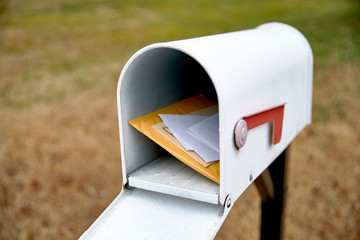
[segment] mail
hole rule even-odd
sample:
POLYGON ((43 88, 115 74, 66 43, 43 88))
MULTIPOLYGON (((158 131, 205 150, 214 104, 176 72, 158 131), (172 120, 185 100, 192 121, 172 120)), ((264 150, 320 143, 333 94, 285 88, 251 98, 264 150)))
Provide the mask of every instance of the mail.
POLYGON ((218 147, 219 138, 218 115, 217 116, 218 109, 217 104, 201 95, 197 95, 181 101, 141 117, 136 118, 129 121, 131 125, 151 139, 175 157, 187 165, 215 182, 220 183, 219 158, 219 145, 218 147))
POLYGON ((219 149, 218 145, 219 141, 218 120, 218 113, 211 116, 198 116, 189 114, 185 115, 167 114, 161 114, 159 115, 165 124, 169 129, 186 150, 194 150, 206 163, 213 162, 219 160, 219 149))

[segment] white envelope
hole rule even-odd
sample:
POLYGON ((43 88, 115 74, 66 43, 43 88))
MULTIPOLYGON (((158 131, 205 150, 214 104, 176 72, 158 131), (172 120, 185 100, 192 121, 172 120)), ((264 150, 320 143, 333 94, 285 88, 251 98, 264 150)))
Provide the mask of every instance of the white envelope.
POLYGON ((194 134, 205 142, 215 150, 219 153, 219 114, 217 113, 213 115, 209 117, 208 117, 201 121, 188 128, 188 130, 194 134))
POLYGON ((193 150, 202 158, 207 162, 211 162, 219 160, 219 152, 208 144, 208 143, 204 141, 196 135, 187 129, 197 123, 209 118, 208 116, 187 115, 165 114, 159 114, 159 115, 165 124, 176 138, 182 144, 186 150, 193 150))

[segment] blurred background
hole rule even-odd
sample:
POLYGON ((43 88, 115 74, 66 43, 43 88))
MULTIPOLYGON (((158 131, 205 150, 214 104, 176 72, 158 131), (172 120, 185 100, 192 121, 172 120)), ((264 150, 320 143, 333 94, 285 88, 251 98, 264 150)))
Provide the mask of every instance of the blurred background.
MULTIPOLYGON (((116 87, 119 74, 126 61, 135 51, 148 44, 252 28, 262 23, 274 21, 287 23, 299 29, 308 39, 313 49, 314 59, 313 123, 296 138, 291 147, 289 170, 289 187, 285 218, 284 239, 360 239, 360 99, 360 2, 355 0, 324 0, 238 1, 228 0, 220 1, 182 0, 160 1, 140 0, 127 1, 107 0, 27 0, 0 0, 0 239, 77 239, 121 191, 121 171, 116 102, 116 87)), ((216 239, 258 239, 260 226, 260 197, 253 185, 239 198, 216 239)))

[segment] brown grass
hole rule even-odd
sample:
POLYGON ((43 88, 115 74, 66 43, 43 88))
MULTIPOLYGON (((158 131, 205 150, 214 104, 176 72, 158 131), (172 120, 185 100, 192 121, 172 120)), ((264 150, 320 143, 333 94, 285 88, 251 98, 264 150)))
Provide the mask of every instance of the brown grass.
POLYGON ((121 171, 115 98, 93 99, 89 96, 82 96, 60 106, 42 107, 30 109, 20 112, 5 111, 1 112, 2 126, 0 132, 0 187, 1 191, 0 206, 0 239, 72 239, 80 235, 88 226, 102 211, 107 204, 120 192, 121 184, 121 171))
MULTIPOLYGON (((61 104, 34 106, 20 111, 16 110, 3 109, 0 114, 1 121, 0 136, 0 187, 1 191, 0 206, 0 239, 72 239, 80 236, 120 191, 121 183, 121 174, 117 118, 115 95, 103 96, 89 94, 83 94, 61 104)), ((358 113, 360 106, 356 101, 350 101, 358 91, 355 80, 360 73, 356 66, 334 67, 333 74, 328 74, 322 70, 316 71, 316 81, 331 81, 332 86, 339 94, 337 101, 344 105, 341 114, 329 111, 329 120, 325 121, 314 113, 314 118, 318 120, 299 135, 292 146, 290 170, 288 199, 285 218, 285 239, 358 239, 360 218, 360 170, 358 163, 360 156, 360 149, 356 147, 360 142, 358 113), (344 81, 336 81, 340 75, 344 81)), ((259 235, 260 200, 255 188, 251 186, 238 201, 218 235, 218 239, 257 239, 259 235)), ((314 88, 314 104, 334 105, 325 90, 314 88)))

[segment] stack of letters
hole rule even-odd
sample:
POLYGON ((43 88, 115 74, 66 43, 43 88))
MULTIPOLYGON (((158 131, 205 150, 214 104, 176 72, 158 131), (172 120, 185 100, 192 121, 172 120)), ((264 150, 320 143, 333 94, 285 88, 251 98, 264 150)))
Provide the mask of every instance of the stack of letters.
POLYGON ((128 121, 131 125, 151 139, 178 159, 200 173, 218 183, 219 183, 219 117, 217 104, 206 98, 202 95, 198 95, 165 107, 147 115, 128 121))

